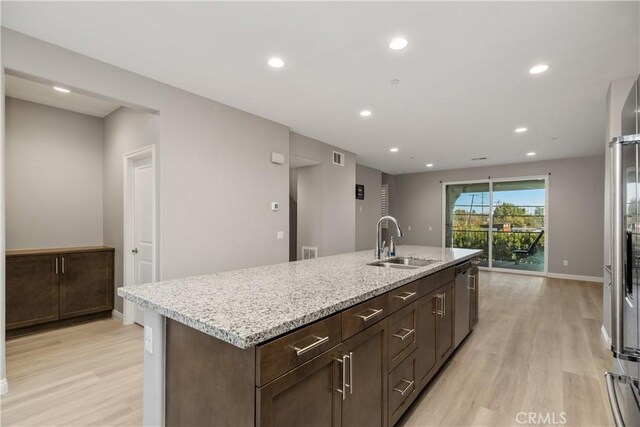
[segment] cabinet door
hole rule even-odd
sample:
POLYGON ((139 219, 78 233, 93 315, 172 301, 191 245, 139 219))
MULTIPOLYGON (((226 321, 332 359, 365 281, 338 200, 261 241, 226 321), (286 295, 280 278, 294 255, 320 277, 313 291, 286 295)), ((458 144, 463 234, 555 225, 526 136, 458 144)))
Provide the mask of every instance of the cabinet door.
POLYGON ((436 295, 437 311, 436 309, 438 359, 439 361, 448 357, 453 350, 454 336, 454 319, 455 315, 454 310, 454 281, 438 290, 436 295))
POLYGON ((436 313, 438 301, 436 297, 436 292, 430 294, 425 296, 418 300, 417 304, 418 310, 418 323, 417 330, 418 348, 417 379, 421 386, 428 382, 435 373, 438 361, 436 344, 437 340, 437 326, 436 313))
POLYGON ((60 256, 60 319, 109 310, 113 309, 113 252, 108 250, 103 252, 93 252, 66 254, 60 256))
POLYGON ((342 344, 342 352, 347 358, 347 394, 345 399, 342 403, 342 423, 343 427, 352 426, 386 426, 387 416, 387 352, 386 344, 387 340, 387 321, 383 320, 359 333, 342 344))
POLYGON ((256 418, 257 426, 313 426, 324 427, 341 425, 341 414, 343 394, 337 390, 344 390, 344 386, 347 375, 343 377, 342 373, 341 344, 309 361, 277 379, 258 389, 256 395, 258 412, 256 418))
POLYGON ((469 296, 470 294, 470 328, 472 329, 478 321, 478 314, 479 292, 479 269, 476 265, 471 271, 470 286, 469 296))
POLYGON ((58 277, 56 273, 56 255, 42 255, 39 256, 6 257, 6 326, 7 330, 58 320, 58 277))

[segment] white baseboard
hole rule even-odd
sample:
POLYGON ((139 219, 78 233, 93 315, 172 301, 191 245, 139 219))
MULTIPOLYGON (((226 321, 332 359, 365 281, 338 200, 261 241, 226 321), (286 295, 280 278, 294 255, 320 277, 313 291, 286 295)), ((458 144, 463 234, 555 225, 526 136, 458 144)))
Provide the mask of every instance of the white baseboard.
POLYGON ((6 378, 2 379, 0 379, 0 395, 2 395, 8 392, 8 382, 6 378))
POLYGON ((603 324, 601 328, 601 333, 604 341, 608 348, 611 344, 611 339, 608 334, 603 324))
POLYGON ((122 323, 123 321, 123 314, 120 312, 114 309, 113 311, 112 309, 112 318, 122 323))
POLYGON ((582 281, 603 283, 604 281, 603 277, 594 276, 590 276, 574 275, 569 274, 553 273, 549 272, 547 276, 551 278, 555 278, 562 279, 582 281))

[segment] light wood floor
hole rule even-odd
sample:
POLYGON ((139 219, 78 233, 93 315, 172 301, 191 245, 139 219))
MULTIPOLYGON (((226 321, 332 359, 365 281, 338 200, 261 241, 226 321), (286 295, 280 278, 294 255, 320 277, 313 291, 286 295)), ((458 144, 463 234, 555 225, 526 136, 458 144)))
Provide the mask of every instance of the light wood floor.
MULTIPOLYGON (((430 387, 428 392, 421 395, 400 424, 407 426, 517 426, 516 416, 520 412, 554 413, 557 424, 563 411, 566 415, 566 425, 577 426, 612 425, 602 374, 611 366, 611 357, 600 336, 602 298, 599 284, 496 273, 481 272, 480 322, 475 330, 430 387)), ((0 399, 0 421, 2 426, 29 425, 51 426, 70 425, 142 425, 142 329, 137 326, 124 326, 111 319, 16 339, 7 343, 9 393, 0 399)))
POLYGON ((0 426, 25 426, 142 425, 142 328, 136 325, 124 326, 111 318, 90 323, 13 339, 7 342, 7 373, 9 384, 9 392, 0 398, 0 426))

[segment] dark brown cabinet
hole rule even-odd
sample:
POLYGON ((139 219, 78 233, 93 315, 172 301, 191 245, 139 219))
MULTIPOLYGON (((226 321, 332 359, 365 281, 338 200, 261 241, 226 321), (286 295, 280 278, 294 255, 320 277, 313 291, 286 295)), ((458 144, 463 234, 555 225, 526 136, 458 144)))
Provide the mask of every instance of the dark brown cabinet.
POLYGON ((479 273, 478 262, 476 261, 471 263, 475 264, 470 272, 470 285, 469 289, 470 303, 469 314, 470 312, 470 329, 472 329, 478 321, 478 313, 479 295, 478 297, 479 289, 479 273))
POLYGON ((59 316, 59 306, 58 277, 56 273, 56 267, 57 257, 50 255, 37 256, 7 257, 6 262, 6 328, 9 330, 57 320, 59 316))
POLYGON ((114 249, 106 247, 88 247, 82 248, 7 251, 6 256, 7 331, 12 331, 10 335, 16 335, 77 320, 85 316, 94 316, 100 312, 108 316, 113 308, 113 265, 114 249))
POLYGON ((436 312, 438 361, 446 359, 454 349, 454 282, 451 282, 439 289, 436 295, 436 312))
POLYGON ((257 389, 257 400, 258 414, 256 418, 258 426, 341 426, 343 398, 339 392, 344 384, 342 361, 341 346, 337 346, 264 386, 257 389))
POLYGON ((437 291, 423 297, 417 302, 418 320, 418 346, 417 379, 421 386, 425 384, 433 377, 437 369, 438 358, 437 355, 437 317, 436 310, 438 300, 436 297, 437 291))
POLYGON ((357 426, 386 426, 387 417, 386 410, 387 374, 387 350, 386 346, 387 334, 386 321, 382 321, 359 333, 342 344, 342 349, 347 365, 345 371, 347 378, 346 396, 342 404, 342 427, 357 426))

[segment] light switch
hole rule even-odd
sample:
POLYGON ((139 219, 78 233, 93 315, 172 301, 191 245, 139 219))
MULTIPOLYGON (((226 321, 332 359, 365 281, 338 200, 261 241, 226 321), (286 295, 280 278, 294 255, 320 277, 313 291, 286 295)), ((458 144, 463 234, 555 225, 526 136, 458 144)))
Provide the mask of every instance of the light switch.
POLYGON ((284 240, 285 236, 284 238, 284 231, 278 231, 277 234, 277 240, 284 240))
POLYGON ((412 229, 410 225, 407 227, 409 232, 410 230, 411 232, 411 228, 412 229))
POLYGON ((279 209, 279 203, 277 202, 271 202, 271 210, 274 211, 278 211, 279 209))

